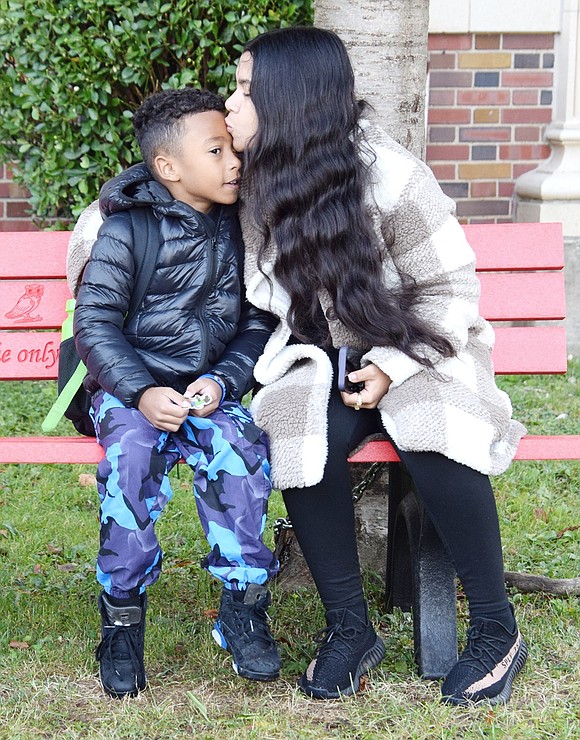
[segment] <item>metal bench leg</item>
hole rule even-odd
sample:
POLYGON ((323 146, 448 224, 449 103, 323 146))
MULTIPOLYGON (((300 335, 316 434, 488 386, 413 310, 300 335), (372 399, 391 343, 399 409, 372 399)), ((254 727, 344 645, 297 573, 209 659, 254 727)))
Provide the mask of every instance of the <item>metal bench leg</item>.
POLYGON ((457 660, 457 628, 455 570, 438 535, 421 502, 413 490, 410 478, 400 465, 392 464, 389 476, 390 493, 389 502, 389 534, 387 568, 387 609, 397 605, 404 610, 413 609, 415 659, 420 675, 425 678, 439 678, 446 675, 457 660), (391 481, 395 484, 391 490, 391 481))

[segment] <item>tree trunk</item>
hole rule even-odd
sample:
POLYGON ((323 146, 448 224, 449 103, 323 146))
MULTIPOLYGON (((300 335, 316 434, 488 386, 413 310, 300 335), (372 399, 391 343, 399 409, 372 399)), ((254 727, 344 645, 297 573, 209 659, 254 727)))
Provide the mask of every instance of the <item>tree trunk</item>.
MULTIPOLYGON (((384 581, 386 574, 386 563, 388 520, 388 465, 380 465, 376 472, 372 471, 366 480, 373 480, 355 504, 355 524, 360 565, 362 570, 375 573, 384 581)), ((275 525, 277 547, 276 554, 280 562, 280 570, 276 578, 278 586, 284 590, 291 591, 300 586, 313 586, 313 581, 291 526, 287 528, 275 525)), ((372 467, 365 464, 351 464, 350 471, 356 497, 358 487, 372 467)))
POLYGON ((314 0, 314 24, 335 31, 346 44, 354 68, 358 95, 369 102, 376 111, 378 121, 392 137, 420 158, 424 159, 428 25, 430 0, 314 0))

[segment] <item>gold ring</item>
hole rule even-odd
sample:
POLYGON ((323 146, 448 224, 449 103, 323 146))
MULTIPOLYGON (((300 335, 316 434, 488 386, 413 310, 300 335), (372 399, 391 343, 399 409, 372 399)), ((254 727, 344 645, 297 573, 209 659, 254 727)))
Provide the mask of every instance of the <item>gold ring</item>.
POLYGON ((361 393, 358 393, 357 396, 357 400, 355 406, 354 404, 354 409, 357 411, 359 411, 363 403, 361 393))

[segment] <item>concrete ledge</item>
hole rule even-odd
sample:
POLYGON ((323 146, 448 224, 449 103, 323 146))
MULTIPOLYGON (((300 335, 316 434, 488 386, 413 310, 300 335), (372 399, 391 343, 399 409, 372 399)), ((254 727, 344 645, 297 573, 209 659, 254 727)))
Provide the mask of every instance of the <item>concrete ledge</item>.
POLYGON ((429 33, 500 33, 504 32, 515 33, 558 33, 561 29, 561 10, 562 0, 513 0, 502 0, 430 0, 429 10, 430 16, 429 33))

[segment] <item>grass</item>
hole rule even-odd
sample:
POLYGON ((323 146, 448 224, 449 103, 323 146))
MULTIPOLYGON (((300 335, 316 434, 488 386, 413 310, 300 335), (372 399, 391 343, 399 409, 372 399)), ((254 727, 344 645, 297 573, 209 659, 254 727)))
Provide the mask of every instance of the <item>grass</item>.
MULTIPOLYGON (((294 683, 313 653, 312 634, 322 626, 323 613, 314 592, 304 588, 288 594, 273 585, 272 627, 279 641, 284 665, 280 681, 261 685, 236 678, 227 655, 210 639, 212 613, 219 601, 219 588, 197 565, 205 550, 190 490, 190 472, 182 465, 173 475, 174 498, 157 526, 166 557, 163 575, 151 590, 145 651, 150 687, 135 700, 120 702, 102 696, 94 656, 99 630, 94 562, 97 544, 97 499, 90 466, 0 466, 0 738, 188 738, 433 738, 572 738, 580 736, 580 599, 511 592, 521 626, 530 644, 530 660, 517 682, 509 707, 457 709, 440 705, 438 682, 420 680, 414 671, 411 615, 385 612, 377 576, 366 575, 371 612, 387 645, 387 660, 371 673, 365 688, 355 699, 317 703, 298 694, 294 683)), ((562 578, 576 577, 580 569, 580 505, 578 499, 580 464, 519 462, 494 481, 502 526, 506 568, 562 578)), ((579 433, 580 401, 576 379, 580 374, 580 361, 574 360, 566 377, 502 378, 501 385, 511 394, 516 416, 526 423, 530 433, 579 433)), ((35 434, 56 392, 52 383, 34 383, 34 399, 27 384, 1 383, 0 388, 0 434, 35 434)), ((270 521, 284 513, 279 494, 273 494, 270 521)), ((460 632, 466 628, 465 604, 459 600, 460 632)), ((56 432, 69 432, 65 422, 56 432)))

